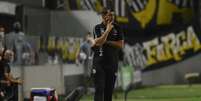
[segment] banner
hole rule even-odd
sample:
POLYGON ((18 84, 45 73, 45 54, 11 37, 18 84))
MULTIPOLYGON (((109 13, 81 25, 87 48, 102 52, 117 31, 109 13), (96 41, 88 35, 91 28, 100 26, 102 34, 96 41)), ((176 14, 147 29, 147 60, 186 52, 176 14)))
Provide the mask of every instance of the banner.
POLYGON ((192 13, 191 9, 193 4, 193 0, 68 0, 68 5, 70 10, 89 10, 97 12, 99 12, 104 8, 108 8, 114 11, 115 13, 117 22, 124 24, 131 24, 135 26, 128 26, 136 29, 150 27, 159 26, 157 25, 171 24, 175 22, 173 21, 176 17, 181 16, 181 20, 183 20, 185 24, 186 23, 190 21, 188 20, 191 20, 192 13))
MULTIPOLYGON (((144 41, 140 41, 132 45, 127 43, 123 49, 124 55, 123 63, 132 66, 136 69, 144 70, 144 71, 156 69, 164 67, 168 65, 177 63, 193 56, 201 52, 201 36, 200 31, 197 27, 192 25, 188 25, 169 32, 152 37, 148 40, 144 41)), ((57 64, 62 61, 62 63, 75 63, 80 50, 80 45, 83 41, 83 39, 74 37, 52 36, 27 36, 25 41, 23 41, 23 44, 17 43, 12 40, 17 39, 16 36, 9 36, 9 33, 6 37, 8 46, 14 46, 10 48, 16 52, 20 51, 23 58, 21 58, 27 61, 24 63, 29 65, 36 64, 41 64, 38 62, 45 61, 41 63, 49 62, 50 63, 57 64), (20 45, 23 51, 17 50, 20 45), (43 54, 47 54, 47 58, 45 55, 43 54)))
POLYGON ((131 64, 135 67, 142 67, 143 70, 150 70, 160 68, 165 66, 171 64, 181 61, 189 57, 197 54, 200 53, 201 47, 201 42, 200 34, 196 28, 190 25, 191 26, 184 27, 182 30, 170 32, 161 36, 157 36, 147 41, 141 42, 138 43, 134 45, 130 45, 126 44, 124 49, 125 57, 124 61, 129 64, 131 64))
POLYGON ((64 63, 75 63, 80 49, 80 44, 82 41, 82 39, 80 38, 60 36, 51 36, 45 37, 47 36, 41 36, 40 41, 40 50, 44 50, 43 51, 48 53, 48 62, 57 64, 60 60, 64 63))
POLYGON ((69 3, 69 10, 89 10, 99 12, 104 8, 108 8, 114 11, 116 16, 116 20, 122 27, 125 34, 125 40, 128 44, 125 45, 124 52, 124 62, 134 67, 141 68, 145 71, 159 68, 182 61, 183 60, 199 53, 201 48, 200 41, 201 41, 200 32, 199 28, 194 28, 197 26, 197 22, 194 18, 195 13, 193 10, 194 5, 193 2, 195 0, 69 0, 68 5, 69 3))

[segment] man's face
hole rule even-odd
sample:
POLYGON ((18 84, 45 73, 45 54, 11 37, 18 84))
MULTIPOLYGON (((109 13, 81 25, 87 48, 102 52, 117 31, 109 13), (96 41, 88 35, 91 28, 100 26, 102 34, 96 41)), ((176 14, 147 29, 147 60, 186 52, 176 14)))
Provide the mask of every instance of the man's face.
POLYGON ((4 32, 6 30, 2 27, 0 27, 0 32, 4 32))
POLYGON ((102 17, 104 22, 108 23, 113 21, 114 16, 112 12, 108 10, 107 14, 103 15, 102 17))
POLYGON ((14 55, 13 51, 9 50, 6 50, 4 57, 4 59, 9 61, 13 60, 14 56, 14 55))

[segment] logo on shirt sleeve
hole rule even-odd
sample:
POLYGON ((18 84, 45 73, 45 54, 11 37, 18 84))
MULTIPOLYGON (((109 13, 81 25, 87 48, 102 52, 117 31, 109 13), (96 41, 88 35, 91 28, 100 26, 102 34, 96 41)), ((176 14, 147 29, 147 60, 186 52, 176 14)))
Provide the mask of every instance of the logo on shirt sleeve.
POLYGON ((118 32, 115 28, 113 31, 113 35, 115 36, 118 35, 118 32))

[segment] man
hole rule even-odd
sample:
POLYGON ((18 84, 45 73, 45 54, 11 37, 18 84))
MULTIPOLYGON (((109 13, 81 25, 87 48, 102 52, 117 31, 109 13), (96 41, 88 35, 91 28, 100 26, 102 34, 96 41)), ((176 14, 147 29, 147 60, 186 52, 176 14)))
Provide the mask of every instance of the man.
POLYGON ((122 33, 120 28, 114 21, 114 16, 110 10, 104 9, 103 10, 101 14, 102 18, 102 22, 101 24, 97 24, 94 28, 94 43, 92 47, 93 51, 94 49, 93 68, 94 80, 95 88, 95 92, 94 101, 112 101, 112 95, 116 78, 116 74, 118 66, 118 63, 119 51, 123 46, 124 42, 123 37, 123 33, 122 33))
MULTIPOLYGON (((17 84, 22 84, 22 81, 20 80, 15 79, 11 73, 10 64, 9 66, 10 61, 12 61, 14 55, 13 51, 5 49, 4 50, 2 54, 2 58, 0 64, 0 72, 1 70, 0 75, 1 89, 5 92, 6 92, 5 96, 11 100, 8 101, 12 100, 11 101, 15 100, 13 101, 17 101, 18 97, 17 92, 17 90, 18 92, 17 87, 18 89, 17 84)), ((3 95, 2 93, 1 95, 3 95)))
POLYGON ((18 80, 14 79, 13 75, 11 74, 10 63, 13 59, 14 55, 13 51, 5 49, 4 49, 2 58, 1 62, 1 66, 3 67, 5 71, 4 70, 5 80, 11 81, 9 82, 14 84, 16 84, 14 83, 21 84, 21 80, 18 80))
POLYGON ((6 73, 5 69, 2 64, 3 64, 2 60, 1 62, 4 50, 4 48, 0 48, 0 101, 3 101, 5 96, 4 90, 5 86, 6 85, 10 85, 10 82, 5 80, 5 71, 6 73))
POLYGON ((6 48, 14 51, 15 53, 15 58, 14 56, 15 60, 14 63, 18 65, 21 64, 22 64, 22 57, 23 47, 25 47, 25 35, 22 31, 22 27, 20 23, 21 22, 15 22, 13 25, 13 31, 6 35, 6 48))
POLYGON ((83 64, 85 72, 83 73, 85 73, 84 76, 88 76, 89 78, 90 74, 90 70, 91 72, 90 66, 91 54, 92 56, 91 45, 93 43, 90 42, 91 34, 92 33, 88 32, 84 39, 85 40, 81 43, 79 53, 79 58, 81 63, 83 64))
POLYGON ((81 43, 78 56, 79 62, 83 65, 84 71, 83 75, 84 77, 84 83, 85 93, 88 93, 88 86, 89 88, 91 81, 90 83, 91 79, 90 80, 92 65, 91 67, 92 63, 92 57, 93 53, 91 49, 92 42, 90 41, 94 39, 93 38, 90 32, 89 32, 85 35, 84 39, 85 40, 81 43))

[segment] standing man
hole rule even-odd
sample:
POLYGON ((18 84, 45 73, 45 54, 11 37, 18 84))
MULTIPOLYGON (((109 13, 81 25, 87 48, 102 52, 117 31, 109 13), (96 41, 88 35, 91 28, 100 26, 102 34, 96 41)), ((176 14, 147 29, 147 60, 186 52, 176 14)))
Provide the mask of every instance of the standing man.
POLYGON ((90 65, 91 65, 90 62, 92 58, 92 53, 91 46, 92 44, 90 40, 91 38, 94 39, 90 36, 92 36, 90 32, 88 32, 84 39, 85 40, 81 43, 79 53, 79 57, 83 65, 84 69, 84 75, 85 77, 89 77, 90 75, 91 70, 90 65))
POLYGON ((83 65, 84 71, 83 75, 84 77, 84 83, 85 93, 88 93, 88 88, 90 87, 90 83, 91 79, 90 80, 92 65, 92 53, 93 55, 91 48, 91 44, 92 46, 91 38, 93 41, 93 38, 90 32, 89 32, 85 35, 84 40, 81 44, 80 47, 78 54, 78 56, 77 56, 79 60, 79 62, 83 65))
POLYGON ((23 31, 22 33, 22 27, 20 23, 21 22, 15 22, 13 25, 13 31, 6 35, 6 48, 14 51, 15 54, 14 59, 15 57, 14 61, 15 59, 14 63, 20 65, 18 64, 22 64, 23 60, 22 62, 22 57, 23 47, 25 47, 25 35, 23 31))
POLYGON ((107 9, 103 9, 103 10, 101 13, 102 18, 102 22, 101 24, 97 24, 94 28, 94 43, 92 47, 93 51, 94 51, 93 66, 93 71, 95 88, 95 92, 94 101, 112 101, 112 95, 116 78, 116 75, 118 66, 118 62, 119 52, 120 50, 123 46, 124 45, 123 34, 120 28, 114 21, 114 16, 111 11, 107 9))

